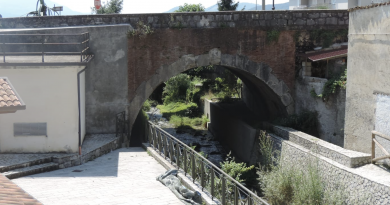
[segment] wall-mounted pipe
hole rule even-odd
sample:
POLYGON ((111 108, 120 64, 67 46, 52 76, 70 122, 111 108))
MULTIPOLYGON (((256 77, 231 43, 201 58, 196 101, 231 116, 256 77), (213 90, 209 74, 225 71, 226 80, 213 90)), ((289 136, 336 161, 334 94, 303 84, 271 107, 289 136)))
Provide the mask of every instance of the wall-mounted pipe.
POLYGON ((80 77, 81 73, 82 73, 87 69, 87 65, 86 67, 77 73, 77 81, 78 97, 78 122, 79 120, 78 125, 78 132, 79 144, 78 142, 79 146, 79 155, 83 154, 81 152, 81 109, 80 94, 81 96, 80 91, 80 77))

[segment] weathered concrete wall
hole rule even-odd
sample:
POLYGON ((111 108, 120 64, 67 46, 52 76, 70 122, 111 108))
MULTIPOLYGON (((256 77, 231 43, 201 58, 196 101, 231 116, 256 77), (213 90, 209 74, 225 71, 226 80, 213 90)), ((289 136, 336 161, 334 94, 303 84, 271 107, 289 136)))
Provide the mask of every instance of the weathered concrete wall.
POLYGON ((327 101, 324 101, 320 98, 311 96, 311 90, 314 89, 317 94, 322 93, 323 88, 327 80, 322 78, 306 77, 299 81, 297 80, 295 84, 294 96, 295 102, 295 113, 298 114, 302 113, 305 110, 316 111, 318 115, 318 123, 319 138, 337 145, 343 147, 344 143, 344 130, 345 108, 345 96, 346 94, 344 89, 339 89, 335 95, 331 95, 327 101))
POLYGON ((218 28, 223 27, 246 28, 256 28, 264 29, 269 28, 281 30, 287 30, 304 29, 308 30, 322 28, 344 29, 348 24, 348 11, 344 10, 282 10, 278 11, 246 11, 224 12, 185 13, 138 14, 128 14, 69 16, 36 17, 22 18, 6 18, 0 19, 0 28, 28 28, 51 27, 85 26, 94 25, 129 24, 134 26, 140 21, 148 24, 155 28, 218 28))
MULTIPOLYGON (((390 95, 390 72, 388 58, 390 55, 390 43, 389 39, 390 31, 390 5, 366 9, 356 10, 350 13, 349 41, 348 60, 348 77, 346 97, 345 134, 345 148, 370 153, 371 149, 371 131, 376 129, 376 122, 375 118, 376 108, 376 92, 378 92, 390 95)), ((384 134, 390 135, 385 129, 384 134)), ((385 148, 390 151, 390 146, 385 148)))
POLYGON ((131 29, 130 25, 110 25, 108 26, 96 26, 74 27, 61 28, 39 29, 28 29, 0 30, 1 33, 17 33, 32 34, 36 33, 57 34, 77 34, 85 32, 89 32, 90 36, 90 51, 94 54, 94 58, 89 64, 85 72, 86 108, 86 133, 115 133, 115 114, 126 110, 128 105, 128 82, 127 73, 128 53, 126 32, 131 29))

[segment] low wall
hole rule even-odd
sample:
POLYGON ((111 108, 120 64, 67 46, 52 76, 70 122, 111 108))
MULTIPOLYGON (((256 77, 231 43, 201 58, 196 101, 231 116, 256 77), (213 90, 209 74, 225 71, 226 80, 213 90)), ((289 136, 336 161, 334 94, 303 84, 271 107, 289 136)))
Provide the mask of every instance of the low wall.
POLYGON ((212 118, 209 129, 216 138, 224 145, 230 148, 237 160, 249 163, 252 157, 255 142, 258 135, 258 131, 245 123, 241 120, 230 116, 226 113, 226 111, 217 104, 211 102, 210 107, 210 115, 212 118))
POLYGON ((290 141, 273 134, 271 134, 272 139, 274 142, 274 146, 281 152, 282 158, 282 162, 280 163, 292 162, 303 170, 307 167, 307 163, 310 161, 318 163, 317 165, 320 169, 320 175, 325 184, 326 188, 332 190, 344 191, 343 197, 346 197, 347 204, 388 204, 390 199, 390 183, 388 179, 390 175, 387 171, 385 171, 380 168, 370 164, 360 168, 350 168, 323 156, 317 154, 305 148, 290 141))
POLYGON ((304 28, 309 30, 322 28, 333 29, 343 29, 348 27, 348 10, 280 10, 276 11, 237 11, 215 12, 201 12, 179 13, 143 14, 116 14, 94 15, 61 16, 39 17, 0 18, 0 28, 32 28, 55 27, 102 25, 129 24, 134 26, 140 21, 148 24, 154 28, 210 28, 229 27, 240 28, 250 27, 265 28, 272 27, 279 30, 282 29, 291 30, 304 28))

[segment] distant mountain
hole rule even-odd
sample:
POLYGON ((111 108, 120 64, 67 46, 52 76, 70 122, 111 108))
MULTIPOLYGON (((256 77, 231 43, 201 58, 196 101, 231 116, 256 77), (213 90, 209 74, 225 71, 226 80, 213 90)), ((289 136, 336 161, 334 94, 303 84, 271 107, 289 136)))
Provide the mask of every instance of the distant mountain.
MULTIPOLYGON (((247 11, 256 10, 256 4, 250 3, 240 2, 236 10, 236 11, 240 11, 244 8, 245 8, 244 11, 247 11)), ((277 4, 275 4, 275 10, 288 10, 289 8, 289 2, 285 2, 287 3, 277 4)), ((216 4, 214 5, 209 7, 205 9, 205 12, 217 12, 218 10, 218 5, 216 4)), ((175 7, 171 9, 168 11, 163 13, 171 13, 178 9, 180 7, 175 7)), ((268 10, 272 10, 272 4, 267 4, 265 9, 268 10)), ((262 8, 263 7, 259 4, 257 4, 257 10, 261 10, 262 8)))
MULTIPOLYGON (((26 16, 26 14, 32 11, 36 11, 36 6, 37 0, 10 0, 5 1, 1 0, 0 13, 1 14, 3 18, 12 17, 19 17, 26 16)), ((64 6, 61 15, 82 15, 83 13, 71 10, 70 8, 64 6)), ((49 0, 45 0, 45 2, 48 7, 54 7, 55 3, 56 5, 57 6, 62 6, 49 0)))

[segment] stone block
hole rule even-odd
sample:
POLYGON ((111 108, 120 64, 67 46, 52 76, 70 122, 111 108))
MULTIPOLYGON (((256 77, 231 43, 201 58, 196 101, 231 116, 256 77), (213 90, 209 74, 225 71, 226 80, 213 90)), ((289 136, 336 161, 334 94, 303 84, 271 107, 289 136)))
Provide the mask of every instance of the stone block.
POLYGON ((297 25, 306 25, 306 20, 301 19, 297 19, 294 24, 297 25))
POLYGON ((234 14, 234 20, 236 21, 240 19, 240 15, 238 14, 234 14))
POLYGON ((325 23, 325 19, 321 18, 320 19, 316 19, 316 24, 319 25, 324 25, 325 23))
POLYGON ((330 18, 326 18, 326 24, 331 25, 337 25, 337 18, 336 17, 332 17, 330 18))
POLYGON ((283 19, 279 19, 278 21, 278 25, 281 26, 286 26, 287 24, 287 20, 283 19))
POLYGON ((315 20, 311 19, 308 19, 307 22, 308 27, 309 26, 314 25, 316 24, 315 20))
POLYGON ((232 19, 232 15, 224 15, 223 17, 224 21, 231 21, 232 19))
POLYGON ((317 18, 321 15, 318 13, 309 13, 308 18, 314 19, 312 18, 317 18))

